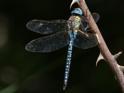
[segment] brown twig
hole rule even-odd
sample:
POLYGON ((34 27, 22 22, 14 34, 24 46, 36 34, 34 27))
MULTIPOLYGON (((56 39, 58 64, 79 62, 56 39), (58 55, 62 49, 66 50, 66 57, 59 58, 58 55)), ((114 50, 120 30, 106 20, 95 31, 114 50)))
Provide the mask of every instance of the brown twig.
POLYGON ((118 64, 115 58, 111 53, 108 48, 101 34, 99 29, 94 20, 89 10, 85 1, 86 0, 78 0, 80 1, 76 0, 73 0, 71 4, 72 6, 74 3, 78 3, 82 10, 83 10, 84 14, 85 18, 86 17, 90 27, 92 30, 94 34, 95 32, 98 41, 98 45, 100 50, 100 52, 103 57, 103 60, 104 58, 107 63, 108 63, 117 79, 122 89, 122 92, 124 93, 124 75, 122 70, 122 66, 124 68, 123 66, 118 65, 118 64))

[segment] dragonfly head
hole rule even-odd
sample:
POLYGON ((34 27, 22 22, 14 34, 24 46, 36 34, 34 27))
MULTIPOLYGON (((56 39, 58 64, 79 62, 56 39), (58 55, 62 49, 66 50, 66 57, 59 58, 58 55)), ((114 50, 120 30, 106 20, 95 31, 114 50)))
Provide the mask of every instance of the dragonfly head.
POLYGON ((74 13, 74 15, 78 15, 82 16, 83 14, 82 10, 79 8, 73 8, 71 12, 72 16, 74 13))

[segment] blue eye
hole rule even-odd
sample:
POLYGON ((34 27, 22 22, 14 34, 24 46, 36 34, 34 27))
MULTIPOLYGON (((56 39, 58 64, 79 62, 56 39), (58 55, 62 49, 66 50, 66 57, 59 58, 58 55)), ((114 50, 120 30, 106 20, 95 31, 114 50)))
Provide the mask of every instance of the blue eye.
POLYGON ((81 9, 79 8, 74 8, 71 12, 71 14, 74 14, 83 15, 83 13, 81 9))

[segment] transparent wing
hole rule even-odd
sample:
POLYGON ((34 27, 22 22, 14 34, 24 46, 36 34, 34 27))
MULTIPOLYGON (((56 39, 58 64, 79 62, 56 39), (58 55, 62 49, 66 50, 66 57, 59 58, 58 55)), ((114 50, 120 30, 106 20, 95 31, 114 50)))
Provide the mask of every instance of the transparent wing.
POLYGON ((38 38, 31 41, 27 44, 25 48, 27 51, 34 52, 45 52, 43 53, 47 52, 45 53, 50 52, 51 52, 59 49, 67 45, 68 43, 68 39, 69 41, 68 37, 68 33, 66 32, 58 32, 58 33, 43 37, 38 38))
MULTIPOLYGON (((99 21, 100 17, 101 16, 97 13, 92 13, 92 15, 96 23, 99 21)), ((81 19, 83 19, 81 21, 83 22, 81 23, 87 22, 87 20, 83 15, 81 19)))
MULTIPOLYGON (((81 27, 82 31, 88 31, 90 29, 86 18, 83 16, 82 16, 81 20, 82 18, 81 23, 81 27)), ((99 21, 100 17, 101 16, 97 13, 92 13, 92 15, 96 23, 99 21)))
POLYGON ((97 46, 98 42, 95 35, 91 33, 89 33, 78 31, 77 36, 74 42, 74 46, 79 48, 86 49, 91 48, 97 46))
POLYGON ((32 31, 37 33, 44 34, 50 34, 54 32, 63 31, 69 31, 67 30, 68 28, 67 21, 65 20, 54 20, 50 21, 40 20, 33 20, 29 21, 26 25, 27 28, 32 31))
POLYGON ((100 17, 101 16, 97 13, 92 13, 92 15, 96 23, 99 21, 100 17))

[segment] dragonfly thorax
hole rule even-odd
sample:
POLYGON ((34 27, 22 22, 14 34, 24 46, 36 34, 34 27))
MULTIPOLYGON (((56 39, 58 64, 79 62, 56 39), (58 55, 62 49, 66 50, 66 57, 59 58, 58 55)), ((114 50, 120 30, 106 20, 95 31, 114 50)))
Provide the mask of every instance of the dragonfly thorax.
POLYGON ((72 31, 78 31, 80 27, 81 23, 81 19, 80 16, 72 16, 68 19, 71 21, 72 31))

